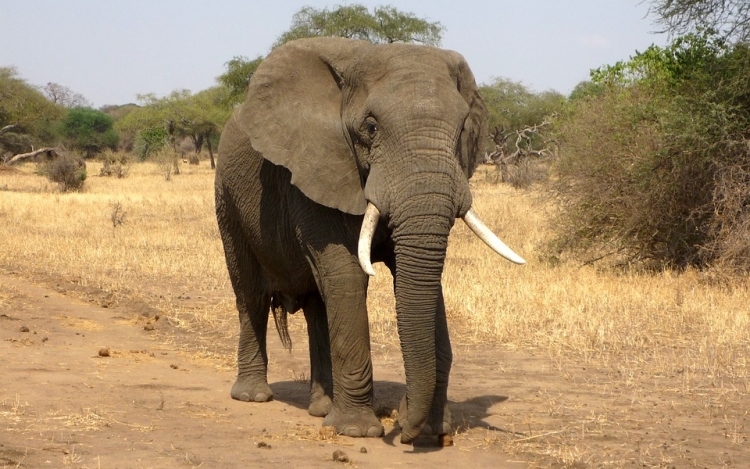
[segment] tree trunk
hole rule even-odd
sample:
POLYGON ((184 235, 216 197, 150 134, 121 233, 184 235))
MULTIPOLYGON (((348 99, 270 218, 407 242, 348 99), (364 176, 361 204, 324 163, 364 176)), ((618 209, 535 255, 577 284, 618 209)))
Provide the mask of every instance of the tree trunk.
POLYGON ((201 152, 204 141, 204 134, 202 133, 194 133, 194 134, 190 136, 194 144, 195 153, 199 153, 201 152))
POLYGON ((175 130, 175 123, 172 121, 168 121, 167 124, 167 128, 169 140, 172 147, 175 152, 177 151, 176 141, 175 130))
POLYGON ((211 169, 215 169, 215 162, 210 139, 211 137, 211 131, 206 132, 206 138, 205 138, 210 158, 210 161, 211 169))

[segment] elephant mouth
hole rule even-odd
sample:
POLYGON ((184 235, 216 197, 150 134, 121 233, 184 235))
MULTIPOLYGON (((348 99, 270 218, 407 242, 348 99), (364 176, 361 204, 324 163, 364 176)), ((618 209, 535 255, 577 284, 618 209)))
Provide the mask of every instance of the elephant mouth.
MULTIPOLYGON (((504 258, 516 264, 522 265, 527 262, 512 250, 495 234, 485 225, 479 217, 474 209, 470 208, 462 218, 462 219, 472 231, 476 235, 495 252, 504 258)), ((380 217, 380 212, 374 204, 368 203, 359 237, 358 246, 358 257, 360 265, 364 272, 370 276, 374 276, 375 272, 371 263, 371 249, 372 241, 378 221, 380 217)))

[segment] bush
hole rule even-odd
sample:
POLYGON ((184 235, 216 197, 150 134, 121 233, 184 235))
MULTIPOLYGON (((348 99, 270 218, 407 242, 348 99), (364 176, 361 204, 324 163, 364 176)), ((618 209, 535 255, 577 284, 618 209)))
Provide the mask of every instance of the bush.
POLYGON ((572 249, 589 262, 608 257, 624 263, 641 262, 658 267, 727 265, 750 271, 750 216, 746 208, 750 202, 750 69, 750 52, 747 47, 728 48, 709 35, 680 38, 665 50, 654 46, 627 62, 593 72, 594 81, 604 85, 604 92, 576 100, 557 123, 560 148, 555 188, 562 206, 556 249, 572 249))
POLYGON ((154 154, 153 159, 158 165, 160 174, 162 174, 166 181, 170 181, 172 175, 180 175, 179 161, 180 162, 179 154, 170 147, 168 146, 164 146, 154 154))
POLYGON ((99 155, 99 159, 101 159, 103 163, 102 167, 100 171, 100 176, 105 177, 109 177, 113 176, 117 178, 124 178, 128 176, 130 168, 128 155, 125 153, 117 153, 111 150, 107 149, 99 155))
POLYGON ((62 191, 66 192, 73 191, 78 191, 82 189, 87 176, 86 171, 86 165, 83 159, 71 155, 66 153, 56 158, 47 161, 41 165, 40 172, 50 180, 59 184, 62 191))
POLYGON ((133 144, 133 152, 143 161, 147 159, 153 154, 157 152, 167 145, 168 139, 167 131, 162 128, 151 128, 140 131, 137 135, 133 144))

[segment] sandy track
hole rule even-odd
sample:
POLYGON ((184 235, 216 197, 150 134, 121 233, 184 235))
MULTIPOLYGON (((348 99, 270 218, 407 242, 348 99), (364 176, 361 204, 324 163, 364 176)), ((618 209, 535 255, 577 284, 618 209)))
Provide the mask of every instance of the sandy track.
MULTIPOLYGON (((276 400, 266 404, 239 403, 228 398, 235 372, 223 370, 208 361, 199 362, 164 340, 159 332, 169 327, 166 321, 137 320, 124 304, 114 310, 88 304, 11 275, 0 275, 0 467, 35 467, 128 468, 345 467, 331 458, 335 450, 344 451, 350 460, 348 467, 383 468, 451 466, 458 467, 526 467, 484 440, 492 421, 490 407, 502 406, 507 397, 487 391, 497 384, 488 380, 468 380, 471 366, 453 376, 456 388, 467 396, 453 413, 467 426, 453 448, 437 449, 431 440, 415 447, 398 444, 398 431, 387 425, 384 439, 353 439, 321 434, 320 420, 306 414, 307 384, 289 377, 308 369, 305 344, 297 344, 291 356, 281 349, 274 335, 271 339, 271 380, 276 400), (109 347, 110 357, 99 357, 100 348, 109 347), (155 331, 144 330, 144 322, 152 322, 155 331)), ((403 392, 403 374, 398 351, 376 357, 376 406, 396 406, 403 392)))

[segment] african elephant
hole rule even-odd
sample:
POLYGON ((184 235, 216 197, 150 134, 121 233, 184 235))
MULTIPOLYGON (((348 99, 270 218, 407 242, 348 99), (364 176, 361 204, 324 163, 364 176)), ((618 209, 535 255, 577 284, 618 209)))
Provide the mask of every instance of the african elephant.
POLYGON ((412 442, 423 429, 435 435, 452 431, 446 406, 448 377, 452 359, 441 282, 449 232, 456 218, 462 218, 494 249, 513 262, 525 263, 483 225, 471 208, 472 198, 468 183, 486 136, 487 111, 470 70, 461 54, 430 47, 404 44, 379 45, 340 38, 317 38, 294 41, 273 50, 252 76, 245 103, 234 111, 221 137, 215 183, 217 217, 240 320, 238 376, 230 394, 235 400, 266 401, 273 397, 267 382, 266 334, 270 305, 292 312, 301 308, 307 321, 311 362, 311 414, 325 417, 323 424, 351 436, 383 436, 383 427, 372 410, 373 390, 366 298, 371 261, 383 261, 393 273, 398 327, 406 375, 406 394, 399 413, 402 443, 412 442))

